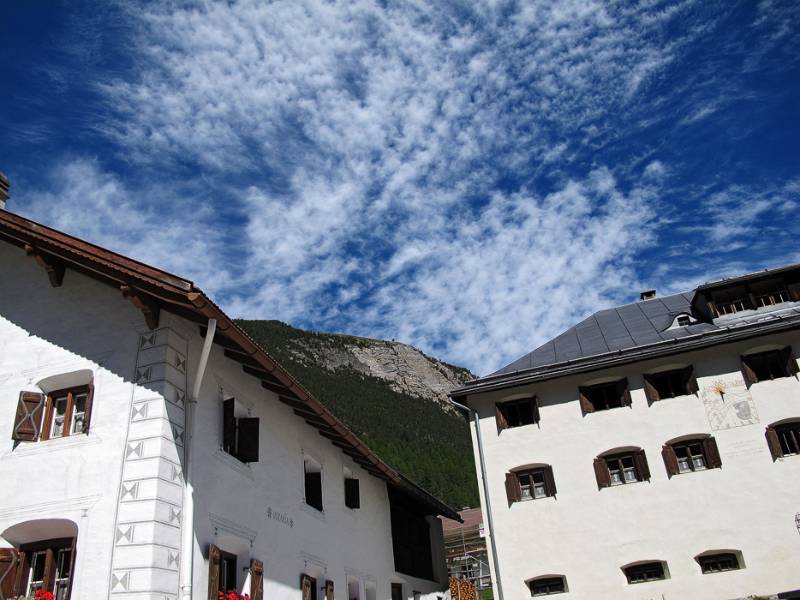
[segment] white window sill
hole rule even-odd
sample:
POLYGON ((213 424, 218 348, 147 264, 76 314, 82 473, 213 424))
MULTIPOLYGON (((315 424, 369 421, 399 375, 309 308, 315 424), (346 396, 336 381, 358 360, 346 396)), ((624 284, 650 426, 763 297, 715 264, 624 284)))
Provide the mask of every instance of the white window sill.
POLYGON ((98 444, 103 440, 96 434, 91 432, 88 434, 78 434, 36 442, 19 442, 2 456, 5 457, 21 457, 53 452, 61 450, 84 446, 98 444))
POLYGON ((214 456, 219 460, 231 468, 235 470, 249 479, 254 481, 254 476, 251 468, 249 464, 241 462, 241 461, 227 453, 222 448, 218 448, 214 453, 214 456))

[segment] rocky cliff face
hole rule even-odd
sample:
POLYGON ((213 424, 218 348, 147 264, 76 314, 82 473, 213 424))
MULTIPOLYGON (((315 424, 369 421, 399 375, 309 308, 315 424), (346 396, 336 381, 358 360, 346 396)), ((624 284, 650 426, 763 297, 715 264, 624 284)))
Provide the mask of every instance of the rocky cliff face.
POLYGON ((476 376, 464 368, 454 366, 427 355, 412 346, 403 343, 332 334, 326 334, 328 339, 312 345, 298 339, 292 352, 299 361, 311 361, 331 371, 345 367, 385 381, 396 391, 436 402, 447 412, 454 410, 447 400, 448 392, 476 376))

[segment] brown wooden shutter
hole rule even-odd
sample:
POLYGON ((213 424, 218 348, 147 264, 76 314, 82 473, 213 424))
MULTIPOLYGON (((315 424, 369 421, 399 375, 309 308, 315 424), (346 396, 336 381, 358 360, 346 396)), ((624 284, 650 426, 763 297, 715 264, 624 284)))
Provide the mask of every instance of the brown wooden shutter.
POLYGON ((301 600, 313 600, 314 585, 315 585, 313 578, 305 574, 301 574, 301 600))
POLYGON ((16 441, 36 441, 39 436, 42 412, 45 402, 45 398, 44 394, 35 392, 21 391, 19 397, 14 425, 12 433, 12 439, 16 441))
POLYGON ((331 580, 325 580, 325 600, 334 600, 334 582, 331 580))
POLYGON ((208 551, 208 591, 207 600, 218 600, 219 592, 221 554, 220 549, 216 546, 210 543, 208 551))
POLYGON ((594 468, 597 484, 599 489, 610 486, 610 474, 605 459, 599 457, 594 459, 594 468))
POLYGON ((360 493, 359 480, 354 478, 345 478, 345 503, 348 508, 355 509, 360 508, 360 493))
POLYGON ((702 445, 706 461, 707 468, 721 468, 721 459, 715 438, 713 436, 703 439, 702 445))
POLYGON ((669 479, 674 475, 679 474, 679 468, 676 454, 673 447, 670 445, 666 444, 662 446, 662 456, 669 479))
POLYGON ((230 399, 223 402, 223 448, 225 452, 234 455, 236 454, 236 422, 234 410, 235 410, 235 399, 230 399))
POLYGON ((505 475, 505 484, 508 502, 510 507, 513 503, 521 500, 521 488, 516 473, 510 472, 505 475))
POLYGON ((786 367, 787 373, 791 376, 797 377, 799 369, 797 362, 792 350, 792 346, 788 346, 783 349, 781 355, 783 359, 786 363, 786 367))
POLYGON ((632 406, 632 402, 627 378, 623 378, 623 379, 619 381, 617 385, 620 398, 621 405, 630 407, 632 406))
POLYGON ((508 428, 508 425, 505 413, 500 403, 495 404, 495 411, 496 423, 498 434, 503 430, 508 428))
POLYGON ((653 385, 651 376, 647 374, 643 375, 644 382, 643 389, 648 402, 648 405, 652 405, 655 401, 661 400, 659 394, 655 386, 653 385))
POLYGON ((17 576, 17 570, 19 558, 18 552, 12 548, 0 548, 0 600, 7 600, 16 595, 15 585, 17 576))
POLYGON ((236 455, 239 460, 246 463, 258 462, 259 458, 259 418, 240 418, 237 423, 238 431, 238 445, 236 455))
POLYGON ((93 405, 93 397, 94 389, 93 382, 90 382, 87 387, 87 395, 85 407, 85 412, 83 428, 83 432, 88 434, 89 430, 92 411, 93 405))
POLYGON ((263 600, 263 562, 256 559, 250 559, 250 596, 251 600, 263 600))
POLYGON ((580 405, 583 415, 594 412, 594 407, 589 399, 588 394, 588 388, 584 387, 579 387, 579 401, 580 405))
POLYGON ((750 388, 754 383, 758 382, 758 378, 752 368, 748 365, 746 361, 746 357, 742 356, 740 366, 744 381, 747 388, 750 388))
POLYGON ((644 450, 640 450, 634 453, 634 460, 638 476, 640 481, 649 481, 650 477, 650 473, 649 468, 644 450))
POLYGON ((771 454, 774 461, 783 456, 783 454, 777 432, 773 426, 768 426, 765 432, 766 440, 771 454))
POLYGON ((557 493, 557 491, 553 473, 552 466, 549 465, 544 468, 543 473, 544 480, 546 492, 548 496, 555 496, 557 493))
POLYGON ((534 420, 534 421, 538 426, 540 421, 540 416, 539 403, 538 396, 533 396, 531 399, 531 408, 534 420))
POLYGON ((684 376, 686 383, 686 390, 687 394, 692 394, 697 395, 699 392, 699 387, 696 376, 694 373, 693 365, 690 365, 684 369, 684 376))

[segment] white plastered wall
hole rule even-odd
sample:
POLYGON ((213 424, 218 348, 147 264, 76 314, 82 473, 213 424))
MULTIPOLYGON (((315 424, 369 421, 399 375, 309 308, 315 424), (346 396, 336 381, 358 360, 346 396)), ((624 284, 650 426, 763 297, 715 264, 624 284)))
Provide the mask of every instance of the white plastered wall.
POLYGON ((470 403, 480 414, 503 589, 506 600, 531 597, 524 580, 549 573, 566 575, 569 591, 558 598, 675 600, 687 598, 729 599, 755 594, 770 594, 799 588, 800 532, 795 520, 800 511, 800 455, 773 461, 765 442, 765 426, 778 420, 800 416, 800 383, 794 377, 757 383, 751 388, 757 423, 713 431, 701 397, 693 395, 659 401, 649 407, 644 395, 642 374, 672 364, 693 364, 701 390, 720 380, 740 380, 739 356, 760 347, 799 346, 794 333, 724 345, 671 357, 470 397, 470 403), (716 437, 723 468, 672 476, 669 480, 661 455, 662 444, 675 437, 696 433, 709 433, 716 437), (651 473, 651 481, 597 490, 592 461, 601 452, 626 445, 644 448, 651 473), (503 483, 506 471, 527 463, 547 463, 553 467, 558 497, 515 503, 509 508, 503 483), (599 377, 628 377, 633 405, 582 416, 577 399, 577 387, 599 377), (522 394, 536 393, 541 407, 541 423, 497 432, 493 403, 522 394), (703 576, 694 556, 711 549, 734 549, 742 551, 745 569, 703 576), (629 586, 620 566, 647 559, 667 561, 670 575, 667 580, 629 586))

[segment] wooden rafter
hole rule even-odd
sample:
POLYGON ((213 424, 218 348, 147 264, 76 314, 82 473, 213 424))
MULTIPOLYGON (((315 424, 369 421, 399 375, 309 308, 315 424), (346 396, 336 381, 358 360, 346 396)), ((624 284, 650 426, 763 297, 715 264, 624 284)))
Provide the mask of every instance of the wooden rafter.
POLYGON ((62 285, 65 272, 65 266, 64 262, 54 257, 44 254, 29 244, 25 244, 24 248, 27 255, 33 257, 39 266, 43 268, 47 274, 52 287, 59 287, 62 285))
POLYGON ((131 286, 126 284, 121 284, 120 289, 124 297, 130 300, 133 305, 142 312, 146 323, 149 329, 153 330, 157 328, 159 323, 159 317, 160 309, 157 303, 131 286))

